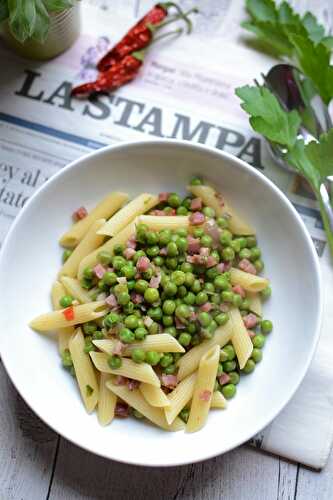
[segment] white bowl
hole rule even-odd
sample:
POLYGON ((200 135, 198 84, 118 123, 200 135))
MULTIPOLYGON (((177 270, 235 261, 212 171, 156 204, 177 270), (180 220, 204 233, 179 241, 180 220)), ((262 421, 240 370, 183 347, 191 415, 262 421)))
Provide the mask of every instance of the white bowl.
POLYGON ((34 412, 57 432, 74 443, 101 456, 128 463, 153 466, 170 466, 195 462, 221 454, 245 442, 267 425, 289 401, 304 377, 318 341, 322 306, 322 298, 318 260, 312 242, 302 221, 286 197, 262 174, 233 156, 198 145, 176 141, 150 141, 106 147, 74 162, 49 180, 29 201, 12 226, 1 252, 0 271, 0 342, 2 360, 15 387, 34 412), (264 307, 265 316, 273 320, 274 329, 267 339, 263 359, 252 375, 242 377, 236 396, 225 411, 212 411, 204 429, 194 434, 166 432, 135 419, 117 419, 107 428, 100 427, 95 414, 87 416, 72 378, 61 366, 56 343, 52 337, 36 333, 28 327, 28 322, 35 316, 50 309, 50 289, 60 265, 61 253, 57 240, 70 224, 73 210, 82 205, 91 207, 108 192, 114 190, 128 191, 132 195, 146 191, 182 191, 193 174, 201 174, 222 191, 239 213, 256 227, 265 262, 265 273, 271 280, 274 294, 264 307))

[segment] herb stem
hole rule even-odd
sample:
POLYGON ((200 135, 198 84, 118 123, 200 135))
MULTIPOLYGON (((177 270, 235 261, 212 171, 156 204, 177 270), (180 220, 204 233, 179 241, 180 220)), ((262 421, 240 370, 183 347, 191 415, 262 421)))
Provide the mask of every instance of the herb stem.
POLYGON ((315 194, 317 194, 317 198, 319 202, 319 206, 322 219, 324 227, 326 233, 327 241, 330 249, 332 260, 333 258, 333 233, 331 229, 330 222, 323 201, 319 192, 315 194))

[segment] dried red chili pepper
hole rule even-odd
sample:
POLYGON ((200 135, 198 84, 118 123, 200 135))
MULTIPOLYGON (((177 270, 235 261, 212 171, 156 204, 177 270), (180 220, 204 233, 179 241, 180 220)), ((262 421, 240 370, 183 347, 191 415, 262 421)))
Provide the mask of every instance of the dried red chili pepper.
POLYGON ((151 42, 153 34, 152 27, 161 23, 168 14, 168 11, 163 4, 157 4, 141 19, 137 22, 115 46, 103 56, 103 58, 98 63, 96 68, 100 71, 104 71, 127 55, 133 52, 146 47, 151 42))

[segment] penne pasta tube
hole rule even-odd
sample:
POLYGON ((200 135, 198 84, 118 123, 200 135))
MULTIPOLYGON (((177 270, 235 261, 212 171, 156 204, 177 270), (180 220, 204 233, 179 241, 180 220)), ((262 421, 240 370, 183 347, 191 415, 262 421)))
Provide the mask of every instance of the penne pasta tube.
POLYGON ((93 267, 97 264, 98 260, 98 254, 102 251, 107 251, 113 254, 113 250, 116 245, 121 244, 126 244, 127 240, 135 233, 135 221, 133 221, 121 231, 114 237, 110 239, 100 247, 88 255, 80 262, 78 270, 78 277, 80 280, 83 276, 84 269, 87 267, 93 267))
POLYGON ((114 385, 112 382, 108 381, 106 384, 108 389, 110 390, 119 397, 132 407, 138 411, 157 426, 169 431, 176 431, 183 430, 185 426, 180 419, 176 419, 172 425, 168 424, 165 417, 164 412, 161 408, 154 407, 149 405, 139 390, 137 389, 131 391, 125 386, 114 385))
POLYGON ((102 227, 105 222, 105 219, 99 219, 92 223, 92 224, 83 238, 66 261, 60 271, 58 276, 60 277, 64 275, 74 278, 77 274, 79 264, 82 260, 85 257, 96 249, 101 246, 104 240, 103 236, 96 234, 96 231, 102 227))
POLYGON ((104 353, 96 352, 90 352, 91 358, 95 366, 99 371, 110 374, 119 375, 150 384, 160 388, 160 382, 158 377, 151 366, 146 363, 136 363, 131 360, 126 358, 122 358, 122 363, 120 367, 116 369, 109 368, 108 360, 108 355, 104 353))
POLYGON ((81 324, 89 321, 93 321, 105 315, 106 312, 105 301, 97 301, 83 304, 40 315, 32 320, 29 325, 33 329, 40 332, 56 330, 60 328, 81 324))
POLYGON ((245 326, 241 315, 238 309, 232 308, 229 313, 232 324, 232 334, 231 341, 235 350, 237 357, 239 363, 240 369, 243 369, 247 361, 250 357, 253 349, 253 345, 249 335, 245 326))
POLYGON ((223 196, 223 201, 221 204, 221 196, 216 190, 211 187, 206 185, 202 185, 194 186, 191 185, 186 188, 195 196, 201 198, 204 204, 213 208, 218 216, 221 216, 227 213, 230 217, 229 222, 229 227, 232 233, 239 235, 251 235, 255 234, 255 230, 247 223, 239 217, 229 205, 228 205, 223 196))
MULTIPOLYGON (((68 348, 69 341, 75 330, 74 327, 64 327, 66 328, 61 328, 57 330, 59 352, 61 353, 68 348)), ((63 285, 59 281, 55 281, 52 287, 51 294, 52 305, 54 310, 63 309, 60 305, 60 301, 61 297, 65 295, 66 291, 63 285)))
POLYGON ((212 396, 214 387, 219 360, 220 353, 220 349, 218 345, 216 345, 203 355, 200 361, 197 375, 194 387, 193 396, 188 421, 186 427, 186 432, 193 432, 197 431, 203 427, 207 419, 209 410, 211 405, 212 396))
POLYGON ((148 211, 153 207, 159 203, 158 196, 146 193, 143 193, 131 201, 121 209, 106 222, 97 232, 100 235, 114 236, 120 232, 123 228, 131 222, 138 216, 148 211))
POLYGON ((69 342, 69 349, 72 359, 76 377, 79 387, 82 399, 87 410, 90 414, 97 404, 99 397, 99 391, 97 379, 94 369, 88 354, 84 353, 85 340, 80 328, 79 327, 69 342))
POLYGON ((142 394, 147 402, 152 406, 157 407, 168 407, 170 404, 169 400, 161 388, 145 383, 140 383, 139 389, 142 394))
POLYGON ((250 305, 249 307, 250 311, 256 314, 257 316, 262 317, 262 305, 260 296, 258 293, 254 293, 248 292, 247 295, 250 305))
POLYGON ((189 216, 164 216, 145 215, 138 217, 137 224, 146 224, 151 230, 155 231, 159 231, 164 229, 168 229, 173 230, 181 228, 185 228, 185 229, 189 227, 189 216))
POLYGON ((201 357, 210 349, 214 346, 217 345, 221 347, 228 343, 231 338, 232 334, 232 324, 230 320, 226 324, 217 328, 213 337, 213 338, 202 342, 202 343, 194 347, 189 351, 182 357, 180 359, 177 364, 179 368, 178 374, 177 376, 178 380, 182 380, 188 375, 194 372, 198 368, 201 357))
POLYGON ((69 248, 73 248, 77 246, 89 229, 93 222, 101 218, 107 219, 113 215, 128 199, 128 195, 126 193, 118 192, 112 192, 106 197, 93 209, 90 212, 86 217, 73 224, 69 231, 62 236, 59 241, 62 246, 69 248))
MULTIPOLYGON (((155 335, 149 335, 143 340, 137 343, 129 344, 126 347, 124 354, 126 356, 130 356, 132 351, 139 348, 145 351, 168 352, 172 353, 179 352, 185 352, 185 349, 179 343, 175 338, 168 334, 159 334, 155 335)), ((104 352, 108 354, 112 354, 116 341, 111 339, 105 339, 101 340, 97 340, 93 341, 94 345, 99 349, 104 352)))
POLYGON ((197 373, 193 373, 182 380, 173 391, 168 394, 169 406, 164 409, 167 422, 170 424, 173 422, 180 412, 188 403, 192 399, 197 373))
POLYGON ((212 396, 210 409, 211 408, 225 409, 227 406, 227 401, 224 397, 220 391, 215 391, 212 396))
POLYGON ((69 294, 76 299, 82 304, 91 302, 92 300, 90 295, 87 290, 83 289, 80 284, 78 280, 67 276, 62 276, 61 281, 61 282, 64 286, 68 294, 69 294))
POLYGON ((268 286, 269 282, 266 278, 248 273, 236 268, 230 268, 230 278, 232 285, 240 284, 246 291, 253 292, 258 292, 262 290, 268 286))
POLYGON ((99 423, 103 426, 110 424, 114 417, 116 403, 117 401, 117 396, 109 390, 106 385, 106 382, 110 381, 112 376, 110 374, 102 373, 100 375, 99 397, 98 402, 98 408, 97 410, 99 423))

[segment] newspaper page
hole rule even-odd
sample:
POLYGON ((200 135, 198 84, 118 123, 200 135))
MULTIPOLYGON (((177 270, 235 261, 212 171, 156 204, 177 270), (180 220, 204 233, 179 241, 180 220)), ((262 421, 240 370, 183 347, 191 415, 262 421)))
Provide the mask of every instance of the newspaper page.
MULTIPOLYGON (((251 441, 255 446, 316 468, 324 467, 333 441, 332 394, 333 371, 330 361, 333 355, 333 343, 329 329, 333 314, 332 294, 333 276, 325 235, 316 202, 302 179, 283 170, 274 164, 264 143, 249 127, 247 118, 234 94, 234 87, 249 83, 277 62, 270 57, 257 52, 248 45, 240 23, 245 16, 243 0, 179 1, 183 8, 199 7, 201 13, 196 16, 194 33, 160 44, 150 50, 141 73, 135 82, 112 93, 81 101, 71 98, 70 93, 73 84, 94 79, 96 62, 154 2, 146 0, 83 0, 81 5, 82 19, 82 34, 70 50, 50 62, 29 61, 20 58, 0 43, 0 59, 5 70, 0 76, 0 242, 2 242, 14 218, 35 190, 63 166, 93 150, 120 141, 137 140, 141 138, 174 138, 197 142, 229 152, 246 161, 266 175, 284 191, 302 217, 312 237, 320 258, 326 291, 325 315, 320 343, 309 372, 294 398, 272 424, 251 441)), ((291 2, 300 10, 312 9, 327 26, 333 27, 333 8, 329 2, 299 1, 291 2)))

